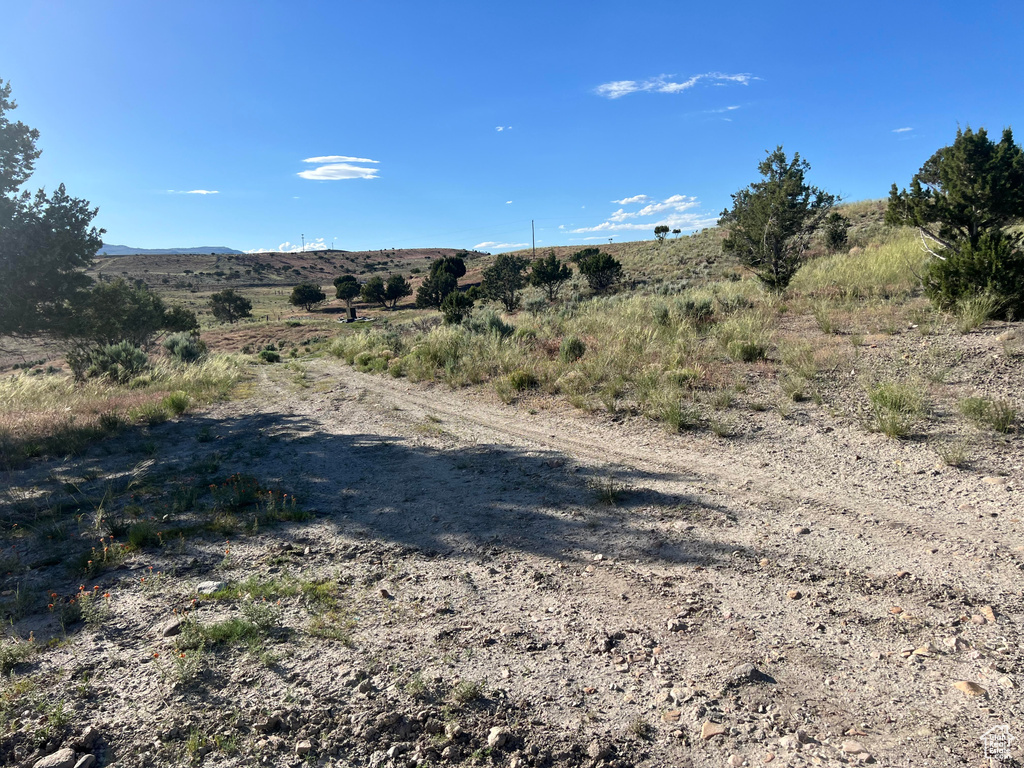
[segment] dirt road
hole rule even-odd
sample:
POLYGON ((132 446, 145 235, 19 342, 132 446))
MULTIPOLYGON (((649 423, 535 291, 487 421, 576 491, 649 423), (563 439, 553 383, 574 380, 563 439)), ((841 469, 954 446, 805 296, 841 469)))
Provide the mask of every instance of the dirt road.
MULTIPOLYGON (((1020 525, 1023 470, 1013 452, 1002 476, 942 467, 926 444, 894 442, 808 409, 787 418, 756 412, 741 438, 696 433, 671 435, 645 419, 583 413, 540 395, 508 407, 485 391, 457 391, 360 373, 332 361, 314 361, 299 370, 261 368, 253 396, 153 430, 163 465, 184 467, 214 455, 220 472, 242 471, 292 489, 318 514, 313 522, 231 541, 229 580, 288 573, 334 579, 345 588, 353 627, 350 646, 295 634, 284 656, 265 669, 240 656, 200 693, 163 685, 148 665, 130 664, 107 681, 121 698, 96 704, 94 715, 123 765, 141 764, 160 751, 130 759, 129 717, 170 746, 192 724, 232 708, 242 741, 238 753, 209 753, 211 764, 299 763, 311 756, 325 765, 437 764, 702 766, 879 764, 889 766, 985 765, 983 735, 1003 725, 1023 740, 1021 623, 1024 619, 1024 540, 1020 525), (276 713, 278 724, 264 729, 259 722, 276 713)), ((118 637, 83 631, 74 641, 74 652, 143 657, 171 642, 152 633, 167 607, 185 600, 224 544, 212 539, 132 564, 170 569, 191 558, 190 578, 160 594, 124 602, 118 637)), ((75 465, 110 467, 124 458, 96 454, 75 465)), ((285 623, 300 627, 299 610, 286 607, 285 623)))

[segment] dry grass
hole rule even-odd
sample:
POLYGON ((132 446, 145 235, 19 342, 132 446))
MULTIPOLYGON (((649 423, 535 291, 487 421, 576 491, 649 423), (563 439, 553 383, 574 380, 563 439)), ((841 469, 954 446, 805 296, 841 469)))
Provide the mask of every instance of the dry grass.
POLYGON ((241 375, 240 363, 235 357, 211 356, 202 362, 190 365, 175 364, 165 360, 157 361, 151 370, 127 385, 119 385, 101 378, 78 384, 69 376, 17 374, 0 380, 0 465, 10 466, 33 456, 77 453, 92 441, 134 423, 156 423, 183 412, 189 404, 203 404, 227 397, 241 375))

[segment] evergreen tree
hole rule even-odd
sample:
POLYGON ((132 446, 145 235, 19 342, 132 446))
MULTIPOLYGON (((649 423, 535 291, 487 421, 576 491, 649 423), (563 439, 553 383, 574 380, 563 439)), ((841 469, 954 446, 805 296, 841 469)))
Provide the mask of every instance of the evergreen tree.
POLYGON ((483 277, 481 288, 484 295, 489 298, 500 302, 507 312, 513 312, 519 307, 521 296, 520 292, 527 282, 525 271, 529 264, 529 259, 523 256, 517 256, 506 254, 502 254, 497 257, 492 265, 483 270, 483 277))
POLYGON ((215 318, 223 322, 233 323, 239 319, 251 316, 252 302, 239 294, 233 289, 226 289, 210 296, 209 305, 215 318))
POLYGON ((831 252, 835 253, 845 248, 848 242, 848 231, 850 224, 849 220, 840 213, 833 211, 827 217, 824 224, 824 237, 826 248, 831 252))
POLYGON ((954 143, 935 152, 912 179, 909 191, 892 186, 886 216, 887 223, 916 226, 933 244, 956 251, 965 243, 976 246, 983 235, 992 229, 1005 227, 1024 216, 1024 153, 1014 141, 1011 129, 1007 128, 998 143, 991 142, 984 128, 974 132, 969 128, 957 131, 954 143))
POLYGON ((90 225, 97 212, 86 200, 69 197, 63 183, 48 197, 42 189, 33 195, 20 189, 31 176, 40 151, 36 146, 39 134, 21 122, 13 122, 8 115, 18 106, 11 98, 11 85, 0 80, 0 336, 63 332, 70 317, 70 304, 92 281, 84 273, 101 245, 103 232, 90 225))
POLYGON ((558 259, 554 251, 550 251, 548 255, 533 262, 529 276, 529 281, 531 285, 544 289, 550 302, 555 300, 562 285, 571 278, 572 272, 569 266, 558 259))
POLYGON ((1021 235, 1006 228, 1024 218, 1024 151, 1015 143, 1011 129, 1005 129, 998 143, 991 141, 984 128, 975 132, 969 128, 957 131, 954 143, 935 152, 912 179, 909 191, 892 185, 886 216, 887 223, 916 226, 921 233, 922 243, 931 255, 924 277, 925 290, 935 303, 942 308, 952 308, 962 299, 981 294, 992 297, 993 315, 1006 311, 1019 318, 1024 315, 1024 252, 1021 235))
POLYGON ((354 275, 344 274, 335 279, 333 283, 336 289, 336 298, 343 300, 346 304, 346 308, 350 310, 352 306, 352 302, 361 292, 361 288, 357 280, 354 275))
POLYGON ((445 298, 458 289, 458 279, 466 274, 466 268, 462 253, 453 256, 436 259, 431 264, 429 273, 416 292, 416 307, 421 308, 440 308, 445 298))
POLYGON ((586 248, 576 253, 571 259, 577 263, 580 272, 587 280, 592 291, 596 293, 602 293, 611 289, 622 278, 622 268, 621 263, 609 254, 602 252, 597 248, 586 248))
POLYGON ((768 287, 777 291, 784 290, 801 265, 810 237, 822 222, 836 202, 836 197, 806 183, 805 175, 811 166, 796 153, 790 161, 779 145, 757 167, 763 179, 732 195, 733 208, 723 212, 720 223, 729 228, 729 236, 722 243, 723 251, 736 255, 768 287))
POLYGON ((291 305, 303 307, 309 313, 314 307, 326 301, 327 297, 319 285, 312 283, 301 283, 293 288, 293 290, 288 300, 291 305))

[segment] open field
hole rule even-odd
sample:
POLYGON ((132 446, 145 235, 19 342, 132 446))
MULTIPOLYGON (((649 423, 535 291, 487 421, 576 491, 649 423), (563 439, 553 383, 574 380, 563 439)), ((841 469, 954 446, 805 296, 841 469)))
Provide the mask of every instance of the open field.
MULTIPOLYGON (((204 318, 203 337, 214 353, 198 366, 175 366, 160 356, 149 374, 124 387, 97 381, 78 387, 39 364, 0 382, 0 618, 0 763, 27 767, 61 747, 96 755, 101 765, 576 766, 985 766, 983 735, 1004 725, 1023 737, 1024 443, 1024 324, 935 311, 919 291, 922 254, 910 232, 881 226, 877 201, 846 207, 853 223, 848 254, 815 253, 783 296, 769 294, 721 253, 717 229, 678 239, 607 246, 624 265, 625 291, 593 298, 577 276, 551 305, 531 288, 513 316, 479 308, 463 327, 442 326, 435 311, 360 309, 372 323, 338 325, 335 304, 308 314, 287 305, 284 271, 249 291, 265 319, 226 325, 204 318), (270 344, 282 361, 268 364, 257 355, 270 344)), ((336 265, 313 260, 299 268, 329 287, 336 265)), ((166 298, 200 297, 228 284, 204 284, 197 294, 156 281, 166 298)), ((490 257, 479 256, 461 283, 475 283, 490 257)), ((420 256, 392 269, 416 279, 420 256)))

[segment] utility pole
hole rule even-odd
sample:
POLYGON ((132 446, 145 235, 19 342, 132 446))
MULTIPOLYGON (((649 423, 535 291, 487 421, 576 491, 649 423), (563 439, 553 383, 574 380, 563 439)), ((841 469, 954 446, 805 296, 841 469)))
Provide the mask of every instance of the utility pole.
POLYGON ((304 234, 305 233, 301 234, 302 242, 302 251, 303 253, 305 249, 304 242, 304 234))
POLYGON ((533 258, 536 259, 535 235, 534 220, 531 220, 532 245, 533 254, 533 258))

